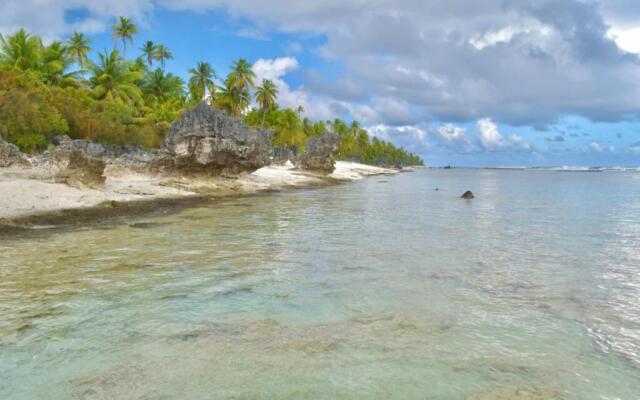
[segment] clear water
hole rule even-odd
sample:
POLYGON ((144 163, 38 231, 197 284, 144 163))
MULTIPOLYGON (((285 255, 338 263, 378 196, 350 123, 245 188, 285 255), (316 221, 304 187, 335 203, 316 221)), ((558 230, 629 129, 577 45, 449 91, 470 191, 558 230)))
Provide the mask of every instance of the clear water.
POLYGON ((145 222, 144 230, 117 223, 51 231, 0 240, 0 399, 464 399, 506 388, 525 388, 569 399, 640 399, 640 173, 578 173, 539 171, 451 171, 422 171, 391 177, 377 177, 334 187, 220 201, 170 214, 131 218, 128 223, 145 222), (472 202, 457 198, 466 188, 478 195, 472 202))

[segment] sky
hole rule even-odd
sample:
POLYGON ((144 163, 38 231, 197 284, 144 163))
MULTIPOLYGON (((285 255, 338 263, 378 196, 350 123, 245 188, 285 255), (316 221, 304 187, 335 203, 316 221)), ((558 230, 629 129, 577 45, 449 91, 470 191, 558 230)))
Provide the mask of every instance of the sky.
POLYGON ((88 34, 95 51, 112 50, 111 28, 117 15, 132 18, 140 29, 134 44, 127 49, 127 56, 138 56, 140 46, 147 40, 167 45, 175 56, 165 68, 185 78, 197 61, 209 61, 221 77, 227 73, 230 62, 242 56, 253 63, 258 79, 273 79, 279 87, 281 107, 303 107, 305 116, 315 120, 357 119, 370 133, 420 154, 429 166, 607 166, 640 167, 640 7, 635 0, 322 0, 314 1, 270 0, 0 0, 0 32, 9 33, 22 27, 42 36, 47 41, 64 38, 76 30, 88 34))

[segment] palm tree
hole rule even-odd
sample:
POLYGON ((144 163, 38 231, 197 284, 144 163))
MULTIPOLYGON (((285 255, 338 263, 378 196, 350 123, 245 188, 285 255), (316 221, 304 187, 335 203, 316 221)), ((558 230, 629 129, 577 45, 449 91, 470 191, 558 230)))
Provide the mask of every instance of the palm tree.
POLYGON ((296 108, 296 112, 298 116, 299 119, 301 115, 305 110, 304 107, 301 105, 300 105, 296 108))
POLYGON ((231 65, 231 72, 229 73, 228 78, 232 86, 236 88, 241 90, 253 88, 255 87, 254 80, 257 77, 252 69, 252 65, 244 58, 240 58, 231 65))
POLYGON ((361 129, 360 123, 358 121, 354 120, 353 120, 350 127, 352 135, 355 137, 357 136, 361 129))
POLYGON ((248 88, 240 88, 235 84, 236 82, 229 73, 222 89, 220 96, 216 100, 216 105, 230 114, 238 117, 242 112, 246 110, 250 103, 251 97, 248 88))
POLYGON ((92 74, 90 81, 93 91, 94 96, 98 99, 108 99, 123 104, 138 104, 142 102, 141 92, 136 83, 142 79, 142 74, 137 71, 132 71, 127 63, 120 57, 117 49, 115 49, 109 54, 106 52, 99 54, 99 62, 90 64, 89 68, 92 74))
POLYGON ((192 68, 188 71, 191 76, 189 82, 189 88, 193 99, 199 101, 205 98, 208 92, 209 97, 213 100, 216 92, 216 86, 214 80, 216 77, 215 71, 208 62, 197 62, 196 68, 192 68))
POLYGON ((256 88, 256 92, 255 94, 256 102, 260 105, 263 114, 262 119, 262 126, 264 126, 264 122, 267 112, 272 110, 275 106, 278 93, 278 90, 276 86, 273 81, 264 79, 262 81, 262 85, 256 88))
POLYGON ((183 86, 184 82, 181 78, 169 73, 165 74, 164 70, 159 68, 147 74, 142 83, 142 87, 145 92, 154 96, 160 99, 165 100, 173 96, 177 97, 181 97, 184 90, 183 86))
POLYGON ((142 75, 148 74, 149 70, 149 66, 143 56, 139 56, 131 62, 129 62, 129 68, 131 71, 138 72, 142 75))
POLYGON ((160 44, 156 46, 155 59, 156 59, 160 62, 163 69, 164 69, 166 60, 170 60, 173 59, 173 55, 165 45, 160 44))
POLYGON ((274 144, 282 146, 291 146, 295 145, 297 146, 303 143, 306 138, 301 122, 294 111, 290 109, 284 109, 281 113, 277 113, 274 123, 276 133, 273 139, 274 144))
POLYGON ((78 86, 79 82, 78 78, 81 71, 74 71, 68 72, 68 69, 72 63, 72 59, 69 53, 69 49, 59 41, 55 41, 42 50, 41 61, 38 69, 47 83, 64 87, 69 86, 78 86))
POLYGON ((150 67, 152 64, 153 60, 157 60, 157 46, 151 41, 147 41, 140 49, 143 53, 144 57, 145 57, 148 64, 150 67))
POLYGON ((82 33, 76 32, 67 39, 67 50, 71 55, 74 61, 78 62, 83 70, 84 66, 87 61, 87 54, 90 52, 91 48, 90 46, 91 40, 82 33))
POLYGON ((21 29, 12 35, 5 37, 0 34, 0 63, 22 70, 29 70, 27 69, 37 70, 39 66, 43 48, 41 39, 28 33, 23 29, 21 29))
POLYGON ((119 22, 113 25, 114 34, 113 32, 114 47, 118 39, 122 40, 123 48, 123 58, 127 59, 126 58, 126 46, 127 40, 133 44, 133 36, 138 33, 137 28, 130 19, 124 17, 120 17, 119 22))

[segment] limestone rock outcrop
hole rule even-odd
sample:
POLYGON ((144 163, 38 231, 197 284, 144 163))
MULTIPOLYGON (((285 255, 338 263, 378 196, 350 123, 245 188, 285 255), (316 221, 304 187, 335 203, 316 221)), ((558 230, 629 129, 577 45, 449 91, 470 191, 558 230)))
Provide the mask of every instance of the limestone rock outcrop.
POLYGON ((105 181, 104 172, 105 166, 105 162, 101 159, 87 156, 85 153, 78 149, 71 149, 64 157, 68 157, 67 167, 59 171, 55 177, 56 182, 63 183, 73 187, 89 187, 94 188, 102 186, 105 181))
POLYGON ((328 174, 332 173, 335 168, 335 162, 333 155, 338 149, 340 141, 340 137, 338 134, 330 132, 326 132, 317 138, 311 138, 306 142, 304 152, 298 156, 298 163, 301 168, 328 174))
POLYGON ((180 120, 176 121, 171 128, 165 144, 165 149, 174 160, 176 169, 186 172, 203 172, 212 174, 250 172, 270 164, 272 131, 252 129, 239 119, 233 117, 202 102, 196 107, 185 112, 180 120))
MULTIPOLYGON (((67 137, 63 136, 56 139, 58 145, 46 151, 36 158, 36 165, 49 170, 54 174, 54 180, 59 183, 64 183, 74 187, 89 187, 94 188, 102 186, 105 182, 104 171, 106 164, 104 160, 95 156, 90 155, 86 148, 67 137)), ((95 144, 97 147, 102 145, 95 144)))
POLYGON ((13 144, 4 141, 0 139, 0 167, 8 167, 15 166, 26 167, 30 167, 31 165, 26 156, 13 144))

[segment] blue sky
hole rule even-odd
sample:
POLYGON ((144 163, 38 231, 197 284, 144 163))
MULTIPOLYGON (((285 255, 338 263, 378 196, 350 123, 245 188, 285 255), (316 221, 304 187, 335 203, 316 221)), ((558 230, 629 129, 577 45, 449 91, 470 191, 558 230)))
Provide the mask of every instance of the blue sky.
POLYGON ((209 61, 222 77, 233 60, 242 56, 252 61, 259 78, 275 79, 281 92, 280 105, 291 107, 302 105, 311 119, 356 118, 373 134, 420 153, 429 165, 490 166, 640 166, 640 8, 631 1, 621 0, 586 2, 579 0, 484 0, 471 3, 465 1, 379 0, 328 0, 307 4, 283 0, 257 3, 247 0, 113 0, 108 3, 97 0, 7 0, 0 4, 0 32, 10 32, 22 26, 50 40, 59 39, 77 30, 89 34, 95 52, 113 48, 110 29, 115 17, 122 15, 132 18, 140 28, 134 44, 126 50, 129 57, 139 54, 138 46, 148 40, 168 46, 176 58, 167 63, 167 69, 187 79, 187 71, 198 61, 209 61))

